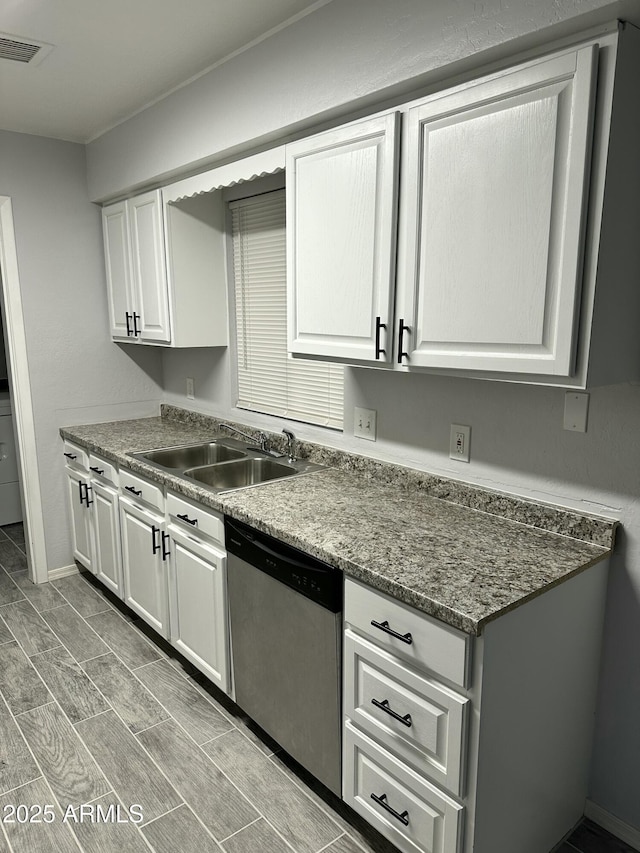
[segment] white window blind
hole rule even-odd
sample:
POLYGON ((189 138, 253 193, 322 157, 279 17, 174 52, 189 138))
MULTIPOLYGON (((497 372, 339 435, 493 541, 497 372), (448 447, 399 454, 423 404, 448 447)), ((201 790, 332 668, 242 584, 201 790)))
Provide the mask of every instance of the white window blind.
POLYGON ((235 292, 235 312, 238 355, 238 407, 339 429, 343 426, 343 366, 308 360, 291 359, 287 357, 286 292, 285 190, 231 202, 235 292))

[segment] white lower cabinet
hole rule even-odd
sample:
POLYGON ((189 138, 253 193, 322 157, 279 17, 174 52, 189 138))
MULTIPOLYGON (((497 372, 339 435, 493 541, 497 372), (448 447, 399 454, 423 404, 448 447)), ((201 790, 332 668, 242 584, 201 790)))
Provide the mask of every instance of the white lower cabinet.
POLYGON ((165 565, 167 552, 165 543, 164 516, 138 503, 130 497, 120 496, 120 507, 124 590, 124 601, 163 637, 168 638, 168 617, 166 571, 165 565))
POLYGON ((89 495, 89 478, 86 471, 66 466, 67 490, 71 519, 72 545, 74 559, 91 571, 94 571, 93 558, 94 549, 93 542, 91 505, 89 495))
POLYGON ((120 531, 118 473, 115 467, 101 458, 91 454, 89 458, 89 470, 91 474, 91 485, 93 504, 92 508, 94 544, 93 562, 95 575, 115 594, 120 598, 124 597, 122 578, 122 556, 120 531))

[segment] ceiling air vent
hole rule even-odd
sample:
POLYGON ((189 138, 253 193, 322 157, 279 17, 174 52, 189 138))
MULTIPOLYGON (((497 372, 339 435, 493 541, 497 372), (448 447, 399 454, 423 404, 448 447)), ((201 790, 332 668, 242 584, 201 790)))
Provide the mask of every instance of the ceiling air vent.
POLYGON ((32 40, 25 40, 20 37, 2 33, 0 33, 0 59, 4 59, 21 63, 39 64, 46 54, 52 49, 52 45, 32 40))

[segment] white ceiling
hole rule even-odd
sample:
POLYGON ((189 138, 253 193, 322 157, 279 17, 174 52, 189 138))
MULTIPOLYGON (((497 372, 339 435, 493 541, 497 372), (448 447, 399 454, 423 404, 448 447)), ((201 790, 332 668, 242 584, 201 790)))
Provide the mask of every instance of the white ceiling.
POLYGON ((0 0, 0 34, 52 44, 54 48, 40 60, 28 64, 0 58, 0 129, 35 134, 83 143, 90 141, 159 98, 268 33, 282 27, 331 0, 54 0, 0 0))

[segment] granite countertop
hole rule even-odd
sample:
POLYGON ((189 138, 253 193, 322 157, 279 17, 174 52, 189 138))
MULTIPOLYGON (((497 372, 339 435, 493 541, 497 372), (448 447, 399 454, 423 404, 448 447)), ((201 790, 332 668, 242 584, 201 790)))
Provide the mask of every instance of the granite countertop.
POLYGON ((487 622, 607 557, 612 549, 616 522, 473 487, 420 472, 308 444, 299 444, 299 454, 332 467, 298 477, 220 494, 164 472, 128 455, 132 452, 211 439, 219 434, 217 419, 167 407, 163 417, 63 428, 61 436, 197 501, 247 523, 340 568, 346 573, 467 633, 479 634, 487 622))

